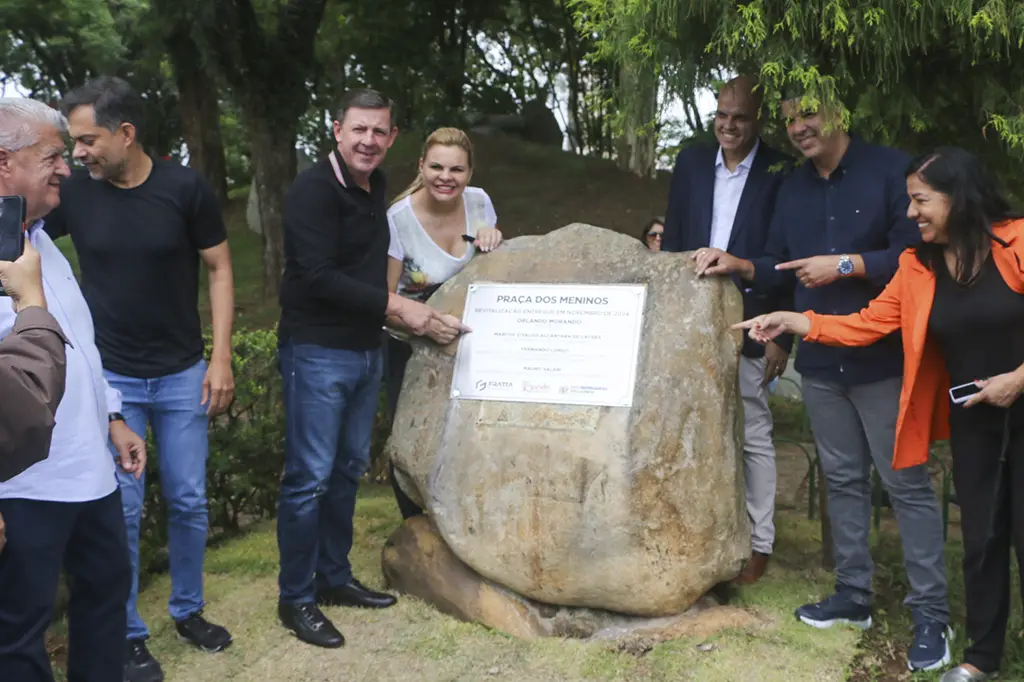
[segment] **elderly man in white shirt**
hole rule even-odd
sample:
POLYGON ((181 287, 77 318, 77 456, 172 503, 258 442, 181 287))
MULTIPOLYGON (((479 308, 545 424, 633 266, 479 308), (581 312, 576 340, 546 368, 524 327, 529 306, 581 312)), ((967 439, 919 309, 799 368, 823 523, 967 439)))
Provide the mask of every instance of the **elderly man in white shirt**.
MULTIPOLYGON (((59 184, 70 172, 64 159, 66 122, 57 111, 42 103, 22 98, 0 98, 0 194, 24 196, 27 206, 27 239, 40 254, 46 303, 67 337, 65 394, 57 410, 48 457, 0 486, 0 512, 6 524, 7 543, 0 557, 0 681, 52 682, 53 677, 44 643, 45 632, 51 620, 61 569, 66 569, 69 579, 69 633, 68 680, 85 682, 108 682, 121 680, 126 624, 123 607, 132 582, 124 522, 115 474, 115 465, 140 476, 145 466, 145 444, 119 417, 121 396, 106 384, 95 342, 91 315, 69 264, 42 229, 42 218, 59 204, 59 184), (108 437, 119 454, 117 464, 112 460, 108 450, 108 437)), ((10 298, 0 299, 0 337, 10 332, 16 315, 10 298)))

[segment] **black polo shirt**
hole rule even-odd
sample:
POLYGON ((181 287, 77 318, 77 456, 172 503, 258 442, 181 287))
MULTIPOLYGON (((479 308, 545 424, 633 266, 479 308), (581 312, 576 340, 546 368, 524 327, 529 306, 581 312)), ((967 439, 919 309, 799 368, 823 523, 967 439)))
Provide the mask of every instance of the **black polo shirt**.
POLYGON ((349 350, 369 350, 380 346, 388 301, 387 274, 387 255, 390 239, 385 198, 385 177, 379 169, 370 176, 370 193, 357 186, 339 155, 334 151, 341 175, 340 182, 329 157, 300 173, 286 194, 284 209, 284 239, 285 265, 280 294, 281 314, 279 330, 280 342, 304 343, 349 350))

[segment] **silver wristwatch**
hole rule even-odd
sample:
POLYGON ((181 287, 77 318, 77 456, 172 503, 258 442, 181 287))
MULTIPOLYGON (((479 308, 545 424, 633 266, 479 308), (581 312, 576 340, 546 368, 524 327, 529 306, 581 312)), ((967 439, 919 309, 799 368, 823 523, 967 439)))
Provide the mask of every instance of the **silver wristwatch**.
POLYGON ((837 267, 837 272, 842 276, 848 276, 854 273, 854 265, 852 260, 849 255, 841 255, 837 267))

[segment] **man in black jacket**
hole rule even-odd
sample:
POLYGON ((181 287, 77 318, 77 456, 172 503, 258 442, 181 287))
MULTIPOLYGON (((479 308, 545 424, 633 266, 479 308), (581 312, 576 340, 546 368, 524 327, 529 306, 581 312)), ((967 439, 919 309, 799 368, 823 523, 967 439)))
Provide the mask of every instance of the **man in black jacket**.
MULTIPOLYGON (((713 248, 750 258, 763 255, 777 190, 782 182, 787 158, 760 140, 760 97, 753 80, 742 75, 725 84, 719 94, 714 126, 719 148, 690 147, 679 153, 673 173, 662 246, 663 251, 694 251, 696 255, 713 248)), ((744 343, 739 371, 745 423, 744 463, 748 512, 752 528, 752 557, 736 581, 739 585, 756 582, 763 573, 772 552, 774 537, 774 505, 776 490, 775 452, 772 440, 773 425, 766 385, 785 371, 793 337, 787 337, 764 348, 748 338, 744 343)), ((746 316, 782 308, 788 301, 756 294, 741 284, 746 316)))
POLYGON ((353 538, 353 518, 358 482, 367 468, 382 371, 381 328, 386 323, 448 345, 465 329, 457 318, 389 292, 386 277, 390 237, 385 196, 385 179, 378 167, 398 132, 391 122, 391 100, 373 90, 355 90, 343 96, 333 128, 338 147, 329 156, 298 176, 287 194, 284 209, 285 269, 281 288, 280 357, 287 420, 285 469, 279 503, 278 538, 281 563, 279 617, 302 641, 321 647, 340 647, 345 641, 316 604, 385 608, 395 603, 395 597, 369 589, 353 577, 348 558, 353 538))

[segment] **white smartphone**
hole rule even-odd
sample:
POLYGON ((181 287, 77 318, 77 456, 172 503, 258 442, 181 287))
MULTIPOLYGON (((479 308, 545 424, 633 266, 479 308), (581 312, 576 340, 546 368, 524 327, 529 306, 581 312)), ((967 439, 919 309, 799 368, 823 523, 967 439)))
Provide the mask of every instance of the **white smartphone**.
POLYGON ((967 401, 973 395, 979 393, 982 389, 974 382, 968 383, 953 387, 949 389, 949 394, 951 399, 954 404, 961 404, 967 401))

